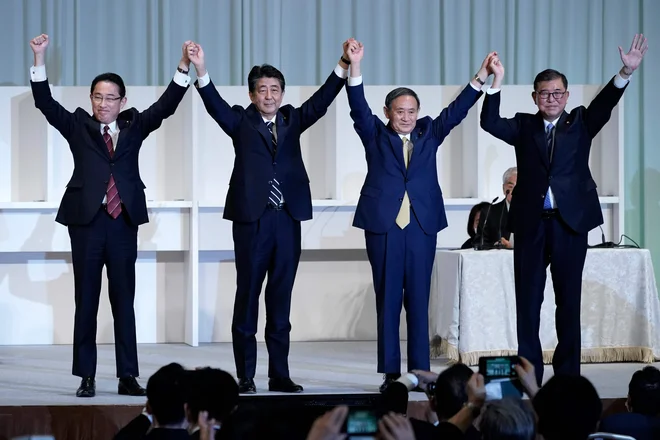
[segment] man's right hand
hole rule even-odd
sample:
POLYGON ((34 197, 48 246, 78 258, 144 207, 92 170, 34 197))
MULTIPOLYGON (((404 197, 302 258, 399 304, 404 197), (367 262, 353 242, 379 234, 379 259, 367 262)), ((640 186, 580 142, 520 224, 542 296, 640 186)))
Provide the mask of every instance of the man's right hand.
POLYGON ((495 76, 491 87, 494 88, 501 88, 501 86, 504 74, 504 67, 499 58, 499 56, 493 56, 488 66, 489 73, 491 73, 495 76))
POLYGON ((355 63, 359 63, 363 57, 364 53, 364 49, 363 44, 356 40, 353 39, 349 40, 348 53, 347 51, 348 58, 351 62, 352 67, 355 63))
POLYGON ((49 38, 47 34, 42 34, 32 39, 29 43, 31 48, 34 54, 34 66, 39 66, 45 64, 45 53, 47 48, 49 44, 49 38))
POLYGON ((204 53, 201 45, 195 43, 188 46, 188 56, 190 60, 195 67, 197 73, 197 77, 203 77, 206 73, 205 62, 204 57, 204 53))
POLYGON ((519 355, 520 364, 513 367, 518 375, 519 380, 523 388, 531 400, 535 396, 539 389, 536 377, 534 365, 525 358, 519 355))
POLYGON ((42 34, 30 40, 30 46, 35 55, 38 54, 44 54, 49 44, 49 38, 47 34, 42 34))

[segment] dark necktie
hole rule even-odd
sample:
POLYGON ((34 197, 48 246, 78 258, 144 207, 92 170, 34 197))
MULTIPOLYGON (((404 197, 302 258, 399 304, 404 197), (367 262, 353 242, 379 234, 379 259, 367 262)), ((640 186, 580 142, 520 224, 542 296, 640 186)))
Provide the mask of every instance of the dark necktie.
MULTIPOLYGON (((270 202, 276 206, 282 205, 283 197, 280 187, 280 184, 274 175, 273 178, 270 183, 271 183, 271 188, 270 192, 269 197, 270 202)), ((273 155, 275 155, 277 148, 277 140, 275 135, 273 131, 273 122, 269 121, 266 125, 271 135, 271 139, 272 145, 273 155)))
MULTIPOLYGON (((106 208, 111 217, 115 219, 120 215, 122 210, 121 206, 121 202, 112 172, 111 173, 106 191, 106 208)), ((108 131, 109 127, 106 125, 104 128, 104 132, 103 137, 107 148, 111 158, 113 157, 114 153, 113 143, 112 138, 108 131)))
MULTIPOLYGON (((552 123, 549 123, 546 129, 546 142, 548 154, 548 158, 551 163, 552 157, 553 144, 554 132, 554 127, 552 123)), ((549 187, 545 197, 544 202, 543 209, 548 210, 552 209, 552 204, 550 198, 550 187, 549 187)))

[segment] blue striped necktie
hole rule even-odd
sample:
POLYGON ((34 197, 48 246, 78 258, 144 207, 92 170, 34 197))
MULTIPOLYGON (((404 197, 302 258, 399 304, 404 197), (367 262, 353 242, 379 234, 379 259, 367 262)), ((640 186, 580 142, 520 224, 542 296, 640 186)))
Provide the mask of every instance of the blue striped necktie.
MULTIPOLYGON (((273 175, 273 179, 269 182, 271 183, 271 187, 269 196, 269 200, 273 205, 277 206, 281 205, 283 200, 283 196, 280 188, 280 184, 277 179, 273 175)), ((273 131, 273 122, 269 121, 266 125, 271 135, 272 146, 273 152, 273 156, 276 152, 277 148, 277 140, 275 135, 273 131)))

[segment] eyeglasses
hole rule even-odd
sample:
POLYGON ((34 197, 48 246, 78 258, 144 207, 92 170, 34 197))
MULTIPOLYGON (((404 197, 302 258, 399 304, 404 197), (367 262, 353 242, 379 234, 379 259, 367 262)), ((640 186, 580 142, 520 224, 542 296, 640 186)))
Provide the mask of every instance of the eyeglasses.
POLYGON ((105 97, 101 95, 93 95, 92 98, 93 101, 98 104, 103 102, 103 100, 104 100, 112 104, 122 99, 122 97, 106 96, 105 97))
POLYGON ((559 92, 561 91, 555 91, 551 92, 547 91, 543 91, 539 92, 534 92, 542 99, 547 99, 551 94, 555 100, 560 100, 565 95, 567 91, 559 92))

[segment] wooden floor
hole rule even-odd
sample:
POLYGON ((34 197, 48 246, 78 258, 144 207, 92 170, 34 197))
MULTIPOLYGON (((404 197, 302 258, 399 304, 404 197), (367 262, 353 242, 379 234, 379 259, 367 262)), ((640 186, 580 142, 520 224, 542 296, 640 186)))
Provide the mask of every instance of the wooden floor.
MULTIPOLYGON (((0 406, 47 405, 128 405, 144 404, 145 398, 118 396, 115 374, 113 345, 100 345, 98 351, 97 396, 91 399, 75 398, 75 392, 80 380, 70 374, 71 368, 72 347, 68 345, 52 346, 0 346, 0 406)), ((291 347, 290 360, 291 377, 305 387, 305 393, 316 394, 376 393, 383 377, 376 373, 376 342, 315 342, 293 343, 291 347)), ((234 374, 233 355, 230 343, 191 346, 180 344, 157 344, 140 345, 138 349, 141 372, 140 383, 145 387, 148 377, 160 367, 170 362, 178 362, 188 368, 200 366, 210 366, 224 369, 234 374)), ((581 373, 592 381, 603 399, 626 397, 628 383, 633 372, 645 364, 620 363, 616 364, 583 364, 581 373)), ((264 344, 260 344, 256 382, 260 395, 276 394, 267 392, 267 352, 264 344)), ((445 359, 431 360, 431 369, 438 372, 447 366, 445 359)), ((411 399, 425 400, 423 393, 411 393, 411 399)), ((552 369, 546 366, 545 380, 551 375, 552 369)), ((405 342, 402 342, 402 353, 405 353, 405 342)))

